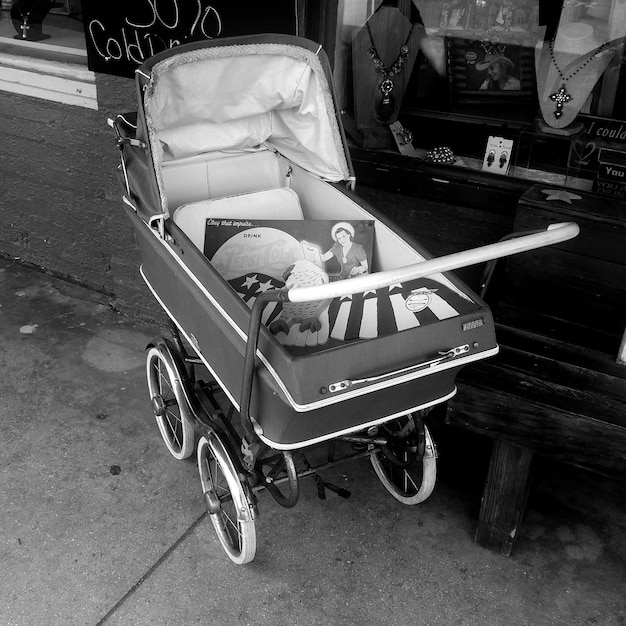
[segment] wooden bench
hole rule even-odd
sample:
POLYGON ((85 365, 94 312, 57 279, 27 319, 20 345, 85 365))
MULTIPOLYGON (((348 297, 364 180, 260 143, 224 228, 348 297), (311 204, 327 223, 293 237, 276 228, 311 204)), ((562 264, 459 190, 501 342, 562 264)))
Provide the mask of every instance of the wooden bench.
POLYGON ((531 483, 532 457, 542 455, 626 480, 626 364, 619 363, 626 320, 626 208, 623 201, 579 192, 580 199, 546 192, 548 185, 535 185, 520 199, 514 230, 544 228, 549 222, 576 221, 582 232, 575 240, 508 259, 494 282, 496 302, 486 295, 496 315, 501 353, 491 360, 464 369, 458 380, 459 393, 449 404, 446 420, 453 425, 493 438, 494 443, 480 510, 475 540, 482 545, 509 556, 518 536, 531 483))

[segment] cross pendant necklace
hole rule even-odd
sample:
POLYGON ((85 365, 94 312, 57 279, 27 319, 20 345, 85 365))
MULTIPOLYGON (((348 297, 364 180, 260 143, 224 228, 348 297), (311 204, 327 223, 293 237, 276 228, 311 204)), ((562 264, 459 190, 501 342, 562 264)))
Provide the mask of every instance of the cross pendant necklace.
POLYGON ((22 32, 22 36, 21 34, 22 39, 28 39, 28 32, 31 28, 28 23, 29 18, 31 13, 35 7, 39 4, 39 0, 35 0, 29 10, 24 14, 21 9, 19 9, 21 16, 23 20, 23 24, 19 27, 22 32))
POLYGON ((564 82, 558 90, 554 93, 548 96, 554 102, 556 107, 553 114, 556 119, 559 119, 563 114, 562 110, 564 105, 565 104, 572 100, 572 97, 567 90, 564 82))
POLYGON ((22 16, 23 18, 23 24, 19 26, 22 31, 22 38, 25 39, 27 38, 27 31, 31 28, 28 24, 28 15, 24 16, 22 16))
POLYGON ((554 42, 555 36, 549 42, 549 49, 552 62, 562 82, 560 88, 554 93, 549 95, 549 99, 555 103, 555 108, 553 115, 557 120, 562 117, 564 105, 573 100, 573 96, 567 91, 567 82, 577 74, 593 60, 609 43, 605 43, 588 53, 588 58, 576 69, 566 76, 560 68, 556 60, 554 49, 554 42))

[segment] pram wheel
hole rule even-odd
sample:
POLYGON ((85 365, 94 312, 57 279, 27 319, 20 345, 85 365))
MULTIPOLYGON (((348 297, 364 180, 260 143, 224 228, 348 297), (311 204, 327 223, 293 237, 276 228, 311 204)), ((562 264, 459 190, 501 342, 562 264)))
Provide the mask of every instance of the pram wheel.
POLYGON ((291 508, 296 505, 299 498, 299 482, 298 475, 293 457, 290 452, 285 451, 281 455, 260 459, 257 465, 257 475, 259 479, 278 504, 286 508, 291 508), (287 483, 288 491, 282 492, 277 485, 277 479, 282 471, 285 475, 282 480, 279 479, 281 483, 287 483), (269 472, 265 473, 263 469, 264 464, 271 468, 269 472))
POLYGON ((177 459, 185 459, 192 455, 194 447, 194 428, 188 401, 183 390, 182 376, 172 351, 164 342, 159 345, 151 347, 148 352, 146 366, 148 386, 154 414, 161 434, 166 446, 171 454, 177 459))
POLYGON ((408 505, 414 505, 425 501, 432 493, 436 480, 436 454, 435 445, 428 428, 421 419, 409 414, 382 426, 381 430, 389 439, 388 445, 375 449, 370 458, 375 471, 385 488, 399 501, 408 505))
POLYGON ((232 561, 237 564, 245 564, 253 560, 256 550, 256 536, 254 519, 241 480, 222 440, 218 433, 214 432, 201 438, 197 449, 198 468, 206 504, 217 535, 224 549, 232 561))

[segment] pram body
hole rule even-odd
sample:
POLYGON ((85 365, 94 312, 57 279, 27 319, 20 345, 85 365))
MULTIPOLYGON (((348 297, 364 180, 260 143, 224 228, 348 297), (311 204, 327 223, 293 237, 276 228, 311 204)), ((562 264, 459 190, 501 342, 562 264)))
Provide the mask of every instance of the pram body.
MULTIPOLYGON (((250 451, 255 442, 268 449, 287 452, 367 431, 371 433, 406 414, 420 414, 455 395, 455 377, 461 367, 498 353, 491 310, 448 270, 571 237, 574 232, 534 234, 532 241, 497 244, 490 250, 437 262, 414 240, 353 192, 354 177, 346 141, 336 106, 328 62, 316 43, 288 36, 262 35, 180 46, 148 60, 137 72, 138 117, 120 115, 113 123, 123 155, 120 177, 124 191, 124 204, 141 249, 143 278, 193 353, 193 361, 206 368, 242 419, 244 461, 229 459, 235 474, 252 469, 257 457, 250 451), (364 276, 308 288, 284 288, 266 302, 261 296, 252 310, 202 252, 207 218, 276 217, 311 220, 374 220, 374 247, 370 272, 364 276), (345 338, 327 314, 321 316, 322 332, 291 327, 291 341, 281 341, 262 323, 269 307, 284 307, 290 302, 320 301, 334 302, 342 312, 344 329, 350 326, 349 317, 395 313, 390 329, 360 337, 357 329, 345 338)), ((170 346, 156 341, 152 347, 168 365, 183 421, 200 411, 181 359, 170 346)), ((167 411, 158 392, 152 398, 158 420, 167 411)), ((239 439, 225 446, 238 458, 239 439)), ((218 514, 219 501, 207 504, 214 517, 218 514)))

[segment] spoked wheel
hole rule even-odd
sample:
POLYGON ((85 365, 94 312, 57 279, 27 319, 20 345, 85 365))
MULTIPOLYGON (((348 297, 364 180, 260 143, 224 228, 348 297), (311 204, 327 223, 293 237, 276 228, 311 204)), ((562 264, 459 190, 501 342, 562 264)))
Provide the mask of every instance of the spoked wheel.
POLYGON ((255 523, 240 478, 223 442, 217 432, 201 438, 197 449, 198 467, 206 505, 218 537, 229 558, 237 564, 245 564, 253 560, 256 550, 256 540, 255 523))
POLYGON ((194 433, 193 422, 188 402, 183 391, 181 374, 170 351, 166 348, 153 346, 148 351, 146 367, 147 371, 147 381, 154 414, 163 439, 170 453, 177 459, 185 459, 192 455, 194 447, 194 433))
POLYGON ((408 505, 414 505, 425 501, 432 493, 436 480, 436 454, 434 442, 427 427, 421 419, 409 414, 381 426, 381 435, 388 437, 388 445, 375 449, 370 458, 375 471, 385 488, 399 501, 408 505))

